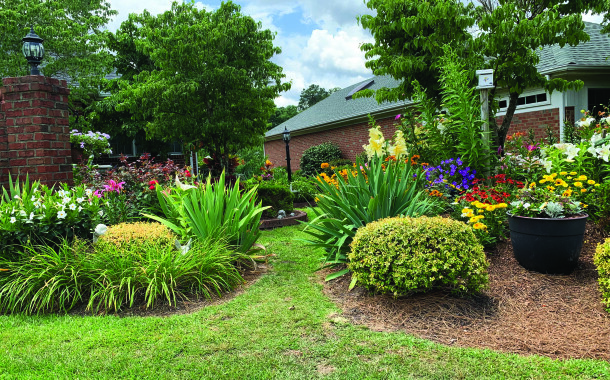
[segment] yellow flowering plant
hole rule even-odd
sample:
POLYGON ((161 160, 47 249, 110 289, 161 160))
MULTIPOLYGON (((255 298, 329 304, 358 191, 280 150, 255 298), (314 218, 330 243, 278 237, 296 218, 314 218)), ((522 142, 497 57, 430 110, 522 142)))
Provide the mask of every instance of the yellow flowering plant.
POLYGON ((518 191, 517 199, 510 203, 508 210, 508 214, 514 216, 519 216, 543 218, 564 218, 585 215, 587 206, 583 201, 587 197, 587 193, 595 192, 595 181, 590 179, 585 175, 579 174, 576 172, 561 172, 559 173, 552 173, 544 176, 536 182, 533 182, 518 191))

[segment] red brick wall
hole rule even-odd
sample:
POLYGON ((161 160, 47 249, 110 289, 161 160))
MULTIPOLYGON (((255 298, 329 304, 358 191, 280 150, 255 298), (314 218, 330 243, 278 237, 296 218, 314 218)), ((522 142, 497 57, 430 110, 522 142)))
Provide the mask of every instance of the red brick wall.
POLYGON ((9 172, 14 179, 19 174, 23 179, 27 172, 31 180, 38 180, 50 186, 60 182, 72 182, 72 174, 68 108, 68 100, 69 90, 66 82, 42 76, 27 76, 3 79, 4 86, 0 88, 1 99, 0 116, 0 185, 7 185, 9 172))
MULTIPOLYGON (((364 151, 362 146, 368 144, 369 138, 368 130, 370 129, 367 121, 359 124, 298 136, 291 136, 290 147, 291 167, 293 171, 299 169, 300 160, 304 151, 309 147, 321 144, 325 142, 331 142, 337 144, 341 150, 344 158, 355 161, 357 155, 364 151)), ((282 139, 265 142, 265 153, 275 166, 286 166, 286 150, 284 141, 282 139)), ((377 120, 386 139, 392 138, 396 130, 394 125, 396 122, 394 117, 377 120)))
MULTIPOLYGON (((529 129, 534 129, 534 134, 536 139, 547 138, 546 125, 550 125, 557 139, 560 138, 559 108, 516 114, 514 114, 508 133, 508 135, 518 132, 523 132, 527 133, 529 129)), ((501 124, 504 117, 503 116, 496 118, 496 123, 501 124)))

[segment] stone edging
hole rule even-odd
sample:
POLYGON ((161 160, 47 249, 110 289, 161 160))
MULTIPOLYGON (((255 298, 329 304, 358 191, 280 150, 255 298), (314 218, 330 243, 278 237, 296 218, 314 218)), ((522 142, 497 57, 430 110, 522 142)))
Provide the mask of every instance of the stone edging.
POLYGON ((288 216, 282 219, 271 219, 261 220, 260 224, 259 229, 264 230, 269 229, 273 229, 286 226, 299 224, 298 220, 299 221, 306 221, 308 220, 306 212, 301 211, 297 210, 294 210, 294 216, 288 216))

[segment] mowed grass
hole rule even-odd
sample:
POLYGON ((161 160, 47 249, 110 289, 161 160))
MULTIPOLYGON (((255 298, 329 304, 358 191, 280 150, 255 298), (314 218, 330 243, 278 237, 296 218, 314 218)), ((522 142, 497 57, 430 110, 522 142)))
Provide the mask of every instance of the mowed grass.
POLYGON ((483 350, 448 347, 397 332, 391 333, 373 332, 364 327, 352 325, 340 316, 340 310, 324 296, 314 273, 322 254, 311 250, 295 239, 305 238, 301 225, 264 232, 261 243, 276 256, 271 259, 273 269, 243 294, 224 304, 205 308, 193 314, 168 317, 138 317, 120 318, 113 316, 94 317, 58 316, 0 316, 0 378, 152 378, 301 379, 321 378, 354 379, 475 379, 517 379, 610 378, 610 364, 602 361, 586 360, 559 361, 537 356, 526 357, 483 350))

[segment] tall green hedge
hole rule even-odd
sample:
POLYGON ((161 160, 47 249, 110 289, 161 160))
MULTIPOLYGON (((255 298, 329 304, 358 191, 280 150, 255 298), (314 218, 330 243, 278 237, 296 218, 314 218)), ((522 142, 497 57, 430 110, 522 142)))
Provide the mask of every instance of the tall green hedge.
POLYGON ((304 152, 300 162, 300 167, 304 176, 312 176, 321 171, 321 164, 325 162, 329 163, 334 160, 340 159, 342 155, 340 148, 337 145, 327 142, 322 144, 310 147, 304 152))

